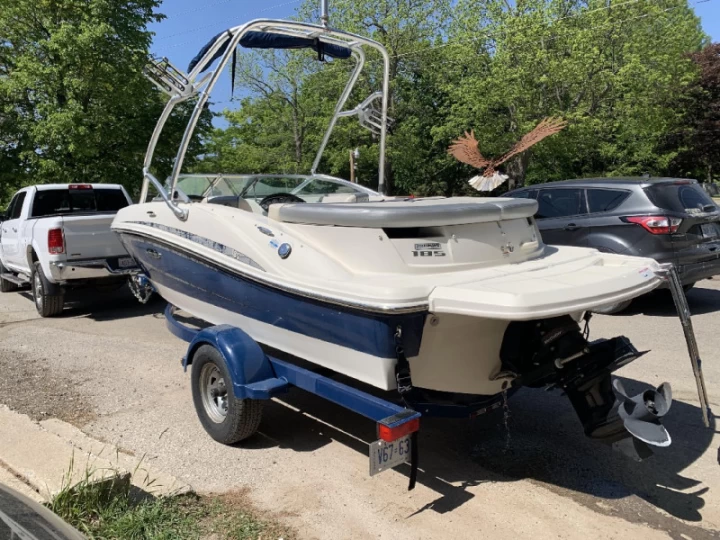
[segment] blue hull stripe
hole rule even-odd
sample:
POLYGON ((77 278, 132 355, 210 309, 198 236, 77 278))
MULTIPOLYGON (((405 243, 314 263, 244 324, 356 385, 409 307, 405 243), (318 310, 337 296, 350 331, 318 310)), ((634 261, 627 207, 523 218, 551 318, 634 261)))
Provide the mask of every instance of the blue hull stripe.
POLYGON ((416 356, 419 350, 426 312, 403 314, 376 314, 306 298, 261 284, 228 271, 179 248, 170 246, 160 241, 147 239, 131 233, 121 233, 123 243, 152 281, 190 297, 268 324, 360 352, 383 358, 396 358, 394 335, 398 326, 402 327, 403 344, 407 357, 416 356))

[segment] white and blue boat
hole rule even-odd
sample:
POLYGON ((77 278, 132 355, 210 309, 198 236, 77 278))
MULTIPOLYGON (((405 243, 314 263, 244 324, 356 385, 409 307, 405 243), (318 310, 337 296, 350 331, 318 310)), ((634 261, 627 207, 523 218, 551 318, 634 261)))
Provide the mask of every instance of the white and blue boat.
POLYGON ((611 372, 641 355, 624 336, 588 343, 584 329, 593 308, 637 297, 661 285, 665 271, 653 260, 603 253, 590 249, 544 245, 534 218, 537 203, 533 200, 492 198, 408 198, 384 196, 384 169, 390 58, 382 45, 370 39, 317 24, 292 21, 256 20, 221 33, 205 46, 185 74, 166 60, 154 62, 147 72, 171 97, 151 139, 144 166, 144 182, 140 203, 119 211, 112 226, 158 292, 173 306, 210 323, 235 325, 263 345, 387 392, 399 391, 407 403, 424 409, 481 411, 493 407, 504 393, 523 386, 555 386, 566 391, 589 436, 612 442, 629 436, 660 447, 671 443, 659 420, 670 405, 669 386, 632 399, 611 381, 611 372), (312 168, 306 175, 181 175, 184 156, 199 117, 217 81, 238 48, 308 48, 336 62, 355 62, 354 70, 340 98, 312 168), (318 172, 321 156, 337 121, 353 115, 376 134, 379 141, 378 192, 318 172), (150 172, 154 150, 166 121, 176 104, 196 96, 197 100, 166 188, 150 172), (385 61, 382 89, 352 108, 346 106, 364 63, 366 48, 377 50, 385 61), (159 195, 151 201, 147 193, 152 185, 159 195))

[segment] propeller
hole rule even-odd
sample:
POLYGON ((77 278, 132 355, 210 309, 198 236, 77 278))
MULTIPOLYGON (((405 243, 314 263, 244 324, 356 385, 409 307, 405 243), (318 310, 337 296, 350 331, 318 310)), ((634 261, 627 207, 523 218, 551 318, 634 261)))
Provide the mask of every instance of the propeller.
POLYGON ((618 416, 622 419, 625 429, 635 438, 634 445, 640 455, 649 455, 650 450, 646 445, 665 447, 671 445, 671 438, 667 430, 661 423, 661 419, 670 409, 672 402, 672 391, 669 383, 664 383, 655 390, 648 390, 634 396, 630 397, 620 381, 616 378, 613 382, 613 389, 617 399, 618 416))

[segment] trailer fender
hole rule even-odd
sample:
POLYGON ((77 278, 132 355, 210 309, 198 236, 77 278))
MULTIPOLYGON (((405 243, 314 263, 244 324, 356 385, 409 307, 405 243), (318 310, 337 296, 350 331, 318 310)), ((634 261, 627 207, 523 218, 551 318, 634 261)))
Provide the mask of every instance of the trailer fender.
POLYGON ((183 366, 186 371, 188 365, 192 364, 194 356, 199 348, 206 344, 215 348, 222 356, 231 375, 233 392, 237 399, 269 399, 274 395, 283 392, 287 389, 288 383, 285 379, 277 378, 269 360, 257 342, 241 329, 228 325, 218 325, 201 330, 190 343, 187 354, 183 359, 183 366))

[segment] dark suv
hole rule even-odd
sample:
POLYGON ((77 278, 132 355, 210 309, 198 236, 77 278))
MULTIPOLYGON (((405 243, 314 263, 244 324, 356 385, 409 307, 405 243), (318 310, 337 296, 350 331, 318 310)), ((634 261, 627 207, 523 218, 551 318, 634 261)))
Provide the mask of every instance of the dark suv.
MULTIPOLYGON (((671 262, 678 268, 681 280, 688 290, 696 281, 720 274, 720 210, 694 179, 644 178, 598 178, 571 180, 535 185, 510 192, 506 196, 537 199, 539 206, 536 219, 545 243, 590 247, 606 252, 648 257, 662 263, 671 262)), ((619 305, 607 312, 615 312, 625 307, 619 305)))

